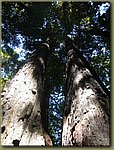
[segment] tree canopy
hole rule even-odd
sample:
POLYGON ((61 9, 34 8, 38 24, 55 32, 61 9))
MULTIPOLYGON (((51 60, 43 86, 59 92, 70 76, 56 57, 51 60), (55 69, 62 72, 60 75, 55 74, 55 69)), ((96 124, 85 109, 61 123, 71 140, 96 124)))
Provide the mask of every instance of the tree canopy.
POLYGON ((2 2, 2 42, 1 46, 2 48, 1 52, 2 60, 2 88, 5 83, 5 81, 13 77, 18 70, 26 60, 27 58, 31 57, 32 53, 37 50, 37 46, 42 42, 44 42, 48 39, 50 43, 50 53, 49 60, 47 66, 47 71, 46 76, 49 86, 49 91, 50 96, 49 101, 49 129, 54 141, 54 145, 60 145, 61 132, 62 122, 62 116, 64 100, 64 84, 65 76, 66 54, 66 39, 68 42, 68 39, 72 40, 78 48, 83 54, 86 58, 92 67, 93 67, 108 90, 110 90, 110 2, 60 2, 2 2), (25 49, 21 53, 21 55, 16 52, 16 47, 25 49), (24 55, 24 59, 22 59, 22 55, 24 55), (22 46, 20 47, 21 42, 22 46), (54 128, 53 123, 55 126, 54 128))

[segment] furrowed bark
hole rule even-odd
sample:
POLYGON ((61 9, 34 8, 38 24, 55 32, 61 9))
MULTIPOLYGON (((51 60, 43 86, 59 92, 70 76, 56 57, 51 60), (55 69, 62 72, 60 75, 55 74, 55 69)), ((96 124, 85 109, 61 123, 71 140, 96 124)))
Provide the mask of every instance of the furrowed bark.
POLYGON ((48 44, 44 43, 36 50, 35 54, 27 61, 27 62, 18 72, 12 80, 8 82, 3 91, 1 95, 2 97, 2 110, 1 139, 1 145, 6 146, 39 146, 52 145, 51 139, 50 138, 43 128, 42 123, 43 121, 41 115, 41 111, 44 103, 44 95, 45 77, 46 65, 48 57, 49 48, 48 44), (47 143, 48 140, 48 145, 47 143))
POLYGON ((95 72, 90 66, 81 53, 77 50, 76 46, 72 44, 72 45, 68 47, 67 56, 67 63, 66 84, 66 90, 65 101, 64 118, 63 123, 62 142, 62 146, 109 146, 110 144, 110 135, 109 128, 110 122, 109 99, 108 94, 105 88, 99 79, 95 72))

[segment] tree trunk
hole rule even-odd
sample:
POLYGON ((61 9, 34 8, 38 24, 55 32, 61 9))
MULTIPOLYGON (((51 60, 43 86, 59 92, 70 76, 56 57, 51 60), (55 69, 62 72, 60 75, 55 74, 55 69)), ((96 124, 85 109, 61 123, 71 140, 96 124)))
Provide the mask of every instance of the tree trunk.
POLYGON ((63 123, 62 142, 62 146, 71 146, 75 145, 80 146, 109 146, 110 144, 109 129, 110 122, 109 121, 110 116, 109 115, 109 97, 108 97, 106 89, 101 82, 95 72, 82 55, 77 49, 75 45, 72 44, 68 49, 67 54, 67 63, 66 84, 65 104, 64 117, 63 123))
POLYGON ((4 146, 32 146, 30 145, 36 146, 34 145, 39 146, 52 145, 51 139, 50 138, 43 128, 42 124, 44 120, 42 120, 41 111, 43 107, 43 109, 45 108, 44 101, 45 101, 44 96, 45 76, 46 64, 48 57, 49 45, 45 43, 43 43, 36 52, 18 72, 12 80, 8 82, 3 91, 1 95, 2 95, 2 115, 1 144, 4 146))

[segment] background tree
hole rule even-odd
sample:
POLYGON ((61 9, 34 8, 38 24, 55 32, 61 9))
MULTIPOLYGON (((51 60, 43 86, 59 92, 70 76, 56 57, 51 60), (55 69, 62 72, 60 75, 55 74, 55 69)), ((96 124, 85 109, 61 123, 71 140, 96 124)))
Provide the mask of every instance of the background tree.
POLYGON ((40 42, 45 41, 49 36, 50 40, 50 53, 47 64, 46 80, 47 82, 48 91, 47 93, 49 101, 49 115, 48 113, 49 122, 48 129, 53 138, 55 146, 61 144, 60 140, 61 136, 62 122, 63 107, 64 99, 64 94, 65 68, 66 60, 65 41, 68 36, 74 41, 74 43, 83 54, 91 65, 93 66, 100 78, 108 89, 110 90, 110 41, 108 37, 110 34, 110 3, 106 2, 53 2, 39 2, 35 3, 31 2, 3 2, 2 5, 2 51, 4 52, 8 46, 14 50, 16 46, 19 46, 19 41, 21 40, 23 44, 24 54, 26 59, 30 57, 35 50, 35 45, 39 44, 40 42), (101 6, 104 6, 104 11, 100 12, 101 6), (53 127, 53 123, 57 125, 56 127, 53 127))

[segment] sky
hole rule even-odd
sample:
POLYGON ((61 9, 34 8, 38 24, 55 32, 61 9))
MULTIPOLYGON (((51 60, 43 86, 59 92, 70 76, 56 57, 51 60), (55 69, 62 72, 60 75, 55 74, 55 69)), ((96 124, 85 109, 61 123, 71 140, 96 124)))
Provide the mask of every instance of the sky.
POLYGON ((110 5, 107 1, 104 5, 103 3, 102 6, 100 6, 99 10, 100 8, 100 15, 101 15, 106 12, 106 11, 110 5))

